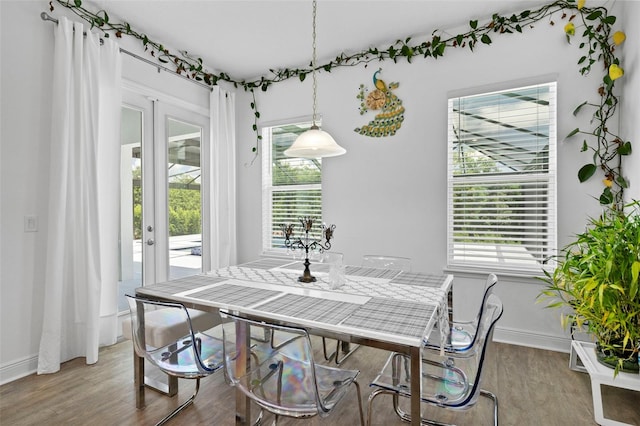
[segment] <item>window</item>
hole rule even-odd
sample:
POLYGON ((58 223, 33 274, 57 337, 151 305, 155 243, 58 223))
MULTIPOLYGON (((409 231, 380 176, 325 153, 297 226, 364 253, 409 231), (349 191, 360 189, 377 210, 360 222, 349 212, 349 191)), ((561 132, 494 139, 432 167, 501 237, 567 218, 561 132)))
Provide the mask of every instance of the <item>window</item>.
MULTIPOLYGON (((316 219, 319 225, 322 221, 321 159, 309 159, 286 157, 283 152, 292 145, 297 136, 310 128, 311 122, 266 127, 262 128, 262 134, 264 143, 262 176, 263 194, 262 225, 263 231, 263 252, 278 251, 285 248, 281 224, 295 224, 296 234, 300 231, 299 217, 311 217, 316 219)), ((320 227, 314 227, 314 237, 320 238, 320 227)))
POLYGON ((556 250, 556 82, 469 96, 450 98, 448 102, 449 115, 448 160, 448 263, 451 268, 468 267, 540 272, 544 260, 556 250))

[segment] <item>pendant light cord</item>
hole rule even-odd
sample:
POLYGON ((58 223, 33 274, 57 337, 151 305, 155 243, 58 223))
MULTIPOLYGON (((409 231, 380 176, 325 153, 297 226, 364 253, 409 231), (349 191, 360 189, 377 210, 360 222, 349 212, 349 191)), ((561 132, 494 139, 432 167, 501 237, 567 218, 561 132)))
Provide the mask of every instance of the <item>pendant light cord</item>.
POLYGON ((316 0, 313 0, 312 28, 312 67, 313 89, 313 101, 312 124, 312 128, 317 128, 316 121, 317 97, 317 90, 316 67, 316 14, 317 4, 316 0))

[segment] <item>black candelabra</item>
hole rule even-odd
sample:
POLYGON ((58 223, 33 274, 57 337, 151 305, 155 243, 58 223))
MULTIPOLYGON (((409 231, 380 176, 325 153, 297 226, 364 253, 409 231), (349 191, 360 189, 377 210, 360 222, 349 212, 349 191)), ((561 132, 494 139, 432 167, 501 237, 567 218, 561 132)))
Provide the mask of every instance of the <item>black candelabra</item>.
POLYGON ((304 264, 305 268, 302 276, 298 277, 298 281, 307 283, 316 281, 315 277, 311 275, 309 267, 310 263, 309 258, 309 252, 318 249, 320 253, 330 249, 331 245, 330 241, 333 236, 335 225, 331 225, 327 226, 323 224, 321 225, 322 231, 322 236, 319 240, 309 235, 313 227, 314 220, 310 217, 304 217, 299 219, 302 226, 303 234, 297 237, 293 236, 295 224, 285 224, 281 225, 285 240, 285 246, 289 249, 293 250, 300 249, 305 251, 305 260, 304 264))

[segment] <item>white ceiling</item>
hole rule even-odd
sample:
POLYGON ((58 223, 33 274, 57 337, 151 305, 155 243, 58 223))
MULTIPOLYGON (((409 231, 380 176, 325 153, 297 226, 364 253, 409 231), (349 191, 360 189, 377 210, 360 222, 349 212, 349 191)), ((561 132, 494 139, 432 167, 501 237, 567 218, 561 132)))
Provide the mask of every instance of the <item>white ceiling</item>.
MULTIPOLYGON (((137 31, 148 35, 150 39, 179 50, 185 50, 204 59, 205 65, 218 71, 223 71, 235 78, 249 78, 268 74, 269 69, 275 68, 308 66, 311 57, 312 0, 154 0, 96 0, 91 3, 85 2, 84 6, 91 10, 105 9, 113 20, 127 21, 137 31)), ((318 62, 334 57, 341 52, 357 52, 372 46, 387 47, 397 39, 412 35, 429 34, 436 29, 448 29, 468 24, 470 18, 484 21, 494 13, 511 13, 549 3, 545 0, 318 0, 317 19, 317 40, 318 62)))

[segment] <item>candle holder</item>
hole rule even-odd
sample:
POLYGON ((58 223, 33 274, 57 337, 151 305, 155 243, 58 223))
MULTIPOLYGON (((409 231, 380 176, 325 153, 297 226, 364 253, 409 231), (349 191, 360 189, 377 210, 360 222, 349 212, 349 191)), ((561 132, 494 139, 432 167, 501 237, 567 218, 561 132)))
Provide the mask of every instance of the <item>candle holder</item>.
POLYGON ((285 246, 289 249, 293 250, 300 249, 305 251, 305 260, 304 264, 305 268, 302 276, 298 277, 298 281, 306 283, 315 282, 316 278, 311 275, 309 267, 310 263, 309 258, 309 251, 318 249, 320 253, 330 249, 331 245, 330 240, 332 239, 335 225, 331 225, 327 226, 322 223, 322 239, 311 238, 309 234, 312 229, 314 221, 311 217, 298 218, 302 226, 303 235, 296 238, 293 236, 295 224, 285 224, 281 225, 285 240, 285 246))

